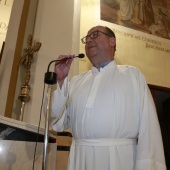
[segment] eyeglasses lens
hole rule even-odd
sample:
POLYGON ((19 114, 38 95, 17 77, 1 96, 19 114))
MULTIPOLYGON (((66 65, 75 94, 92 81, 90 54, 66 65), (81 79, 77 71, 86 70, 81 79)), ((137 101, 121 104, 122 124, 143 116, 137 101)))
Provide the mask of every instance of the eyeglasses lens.
POLYGON ((92 39, 96 39, 94 38, 98 37, 98 31, 94 31, 96 32, 93 32, 89 35, 86 36, 81 39, 83 44, 85 44, 87 42, 87 38, 90 37, 92 39))

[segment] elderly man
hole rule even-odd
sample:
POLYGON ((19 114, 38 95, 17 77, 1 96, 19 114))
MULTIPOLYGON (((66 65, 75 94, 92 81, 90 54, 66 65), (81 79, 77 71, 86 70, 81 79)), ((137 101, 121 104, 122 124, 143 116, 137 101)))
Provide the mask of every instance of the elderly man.
POLYGON ((93 66, 91 70, 75 77, 69 82, 67 77, 74 55, 61 55, 58 59, 69 58, 63 62, 58 62, 55 66, 55 71, 57 74, 57 89, 53 92, 51 112, 51 125, 54 130, 59 131, 63 131, 70 127, 73 137, 68 164, 68 170, 166 170, 160 129, 154 104, 149 90, 143 75, 139 70, 134 67, 130 66, 117 65, 114 59, 114 55, 116 48, 116 40, 115 35, 109 27, 97 26, 90 29, 87 35, 81 39, 85 47, 86 54, 93 66))

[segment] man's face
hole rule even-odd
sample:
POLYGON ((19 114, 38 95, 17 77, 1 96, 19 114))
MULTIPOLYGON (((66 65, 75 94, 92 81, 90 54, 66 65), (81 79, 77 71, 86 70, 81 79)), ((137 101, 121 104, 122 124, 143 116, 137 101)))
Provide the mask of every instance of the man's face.
MULTIPOLYGON (((98 58, 98 59, 102 59, 102 58, 99 58, 101 56, 103 57, 108 56, 108 54, 106 53, 110 52, 111 46, 110 41, 111 37, 108 35, 107 35, 105 28, 101 26, 96 26, 98 27, 94 27, 88 31, 88 33, 86 39, 85 49, 87 57, 92 61, 94 58, 95 56, 96 60, 98 58), (96 32, 94 31, 98 31, 97 35, 96 37, 96 32), (91 37, 95 37, 96 38, 91 38, 91 37), (105 32, 106 34, 104 34, 105 32)), ((103 58, 104 59, 106 58, 103 58)))

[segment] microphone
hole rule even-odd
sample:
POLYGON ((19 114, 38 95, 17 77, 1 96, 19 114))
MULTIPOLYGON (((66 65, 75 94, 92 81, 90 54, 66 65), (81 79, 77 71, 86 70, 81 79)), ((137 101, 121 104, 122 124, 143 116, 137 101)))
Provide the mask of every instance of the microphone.
POLYGON ((51 61, 48 66, 47 72, 49 72, 49 68, 52 63, 55 62, 61 61, 61 62, 69 59, 78 58, 84 58, 86 56, 82 53, 77 56, 72 57, 74 58, 66 58, 54 60, 51 61))
POLYGON ((76 57, 80 58, 84 58, 86 56, 82 53, 80 54, 79 55, 74 57, 75 58, 76 57))
POLYGON ((72 57, 74 58, 66 58, 55 60, 53 60, 53 62, 62 61, 75 58, 84 58, 86 56, 82 53, 77 56, 72 57))
POLYGON ((82 54, 77 55, 79 56, 75 56, 72 58, 66 58, 54 60, 49 63, 49 65, 54 62, 60 61, 64 61, 69 59, 78 58, 84 58, 85 56, 85 55, 81 53, 82 54))
POLYGON ((78 55, 73 57, 74 58, 66 58, 54 60, 51 61, 48 66, 47 71, 45 74, 44 82, 47 84, 56 84, 57 80, 56 81, 56 76, 57 76, 55 72, 49 72, 49 68, 52 63, 55 62, 62 62, 70 59, 77 58, 83 58, 86 56, 82 53, 78 55))

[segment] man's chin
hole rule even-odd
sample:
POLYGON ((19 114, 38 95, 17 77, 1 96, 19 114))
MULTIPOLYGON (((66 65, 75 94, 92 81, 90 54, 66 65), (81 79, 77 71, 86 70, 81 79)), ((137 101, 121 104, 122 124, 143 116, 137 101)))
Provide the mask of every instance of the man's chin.
POLYGON ((88 52, 88 56, 92 57, 96 55, 97 53, 97 51, 93 48, 94 49, 90 49, 88 52))

